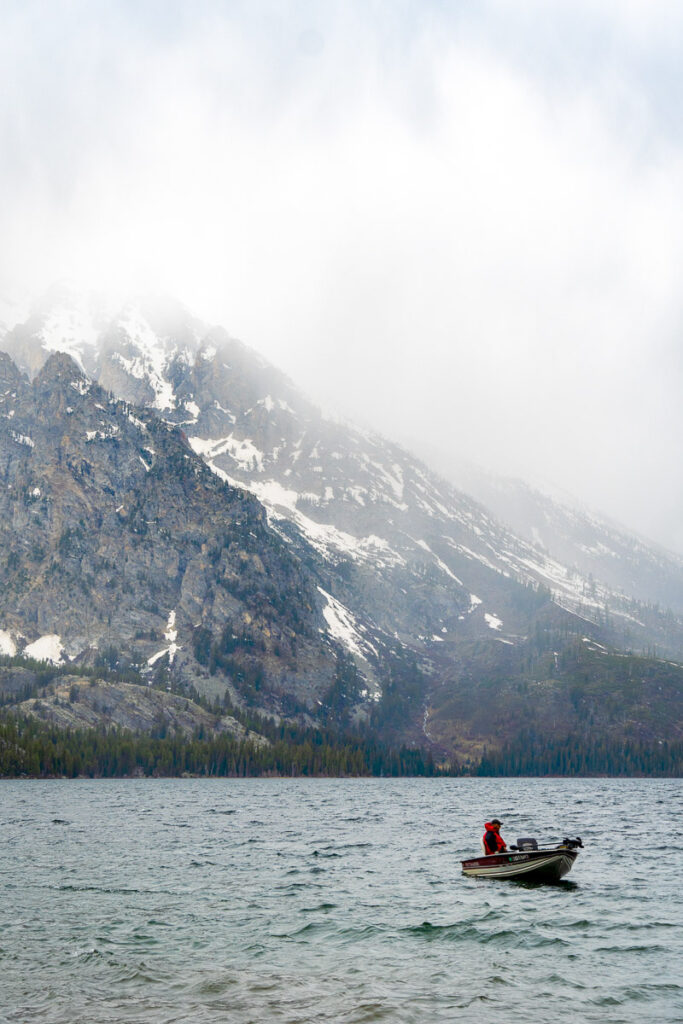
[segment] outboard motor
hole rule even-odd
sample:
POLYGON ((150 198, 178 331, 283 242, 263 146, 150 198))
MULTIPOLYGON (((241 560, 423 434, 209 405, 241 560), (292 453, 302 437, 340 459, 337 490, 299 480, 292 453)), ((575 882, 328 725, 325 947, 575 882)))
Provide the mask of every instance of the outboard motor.
POLYGON ((534 851, 538 850, 538 843, 536 839, 531 837, 517 839, 516 848, 520 851, 534 851))

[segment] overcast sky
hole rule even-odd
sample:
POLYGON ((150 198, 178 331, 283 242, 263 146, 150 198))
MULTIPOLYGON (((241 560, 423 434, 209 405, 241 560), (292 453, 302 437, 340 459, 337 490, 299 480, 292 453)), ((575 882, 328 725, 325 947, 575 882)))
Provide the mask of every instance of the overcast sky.
POLYGON ((452 458, 467 458, 493 470, 560 487, 664 544, 683 550, 683 353, 681 272, 683 265, 683 3, 663 0, 396 0, 392 2, 159 0, 0 0, 0 301, 7 308, 66 276, 97 287, 160 287, 280 364, 317 403, 407 444, 444 471, 452 458))

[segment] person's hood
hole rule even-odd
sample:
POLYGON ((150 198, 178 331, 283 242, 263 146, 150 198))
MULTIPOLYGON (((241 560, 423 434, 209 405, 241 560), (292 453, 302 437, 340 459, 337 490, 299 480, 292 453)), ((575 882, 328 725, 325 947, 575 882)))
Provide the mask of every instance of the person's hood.
POLYGON ((495 826, 490 822, 486 822, 484 828, 485 826, 486 831, 492 830, 495 826))

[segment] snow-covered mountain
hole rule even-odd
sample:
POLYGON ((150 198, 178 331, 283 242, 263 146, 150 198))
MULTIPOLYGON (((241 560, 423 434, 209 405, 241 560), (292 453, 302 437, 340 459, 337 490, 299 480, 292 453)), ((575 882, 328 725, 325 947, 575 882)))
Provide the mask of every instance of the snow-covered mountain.
POLYGON ((323 698, 335 682, 340 651, 325 637, 324 601, 317 588, 318 581, 267 523, 263 506, 247 491, 224 484, 191 450, 182 434, 151 412, 115 399, 83 374, 69 355, 54 352, 31 383, 4 354, 0 354, 0 631, 0 653, 37 660, 133 670, 141 682, 177 683, 189 693, 196 681, 206 694, 221 699, 232 692, 237 700, 266 685, 273 705, 292 698, 308 706, 323 698), (225 669, 221 683, 212 684, 211 661, 225 669), (232 677, 240 690, 229 690, 232 677))
POLYGON ((470 465, 462 465, 458 468, 458 477, 463 487, 517 534, 552 554, 562 563, 574 567, 585 576, 603 581, 613 590, 637 596, 639 600, 671 609, 678 614, 683 613, 683 556, 650 542, 573 501, 556 499, 517 479, 496 477, 470 465))
POLYGON ((220 328, 210 328, 174 302, 149 299, 124 305, 114 313, 95 298, 57 287, 44 298, 31 317, 5 335, 3 346, 31 376, 53 351, 65 351, 91 376, 119 398, 151 408, 185 431, 194 450, 220 475, 249 489, 263 502, 274 525, 290 523, 327 562, 371 574, 392 598, 372 607, 385 629, 440 641, 449 634, 486 628, 513 642, 516 629, 514 610, 504 612, 501 579, 548 588, 559 606, 601 626, 607 613, 634 648, 654 642, 646 609, 636 609, 635 603, 656 603, 683 612, 683 559, 651 547, 600 519, 558 504, 525 487, 481 475, 467 479, 480 502, 453 487, 401 448, 381 438, 323 417, 278 370, 220 328), (433 599, 418 611, 414 594, 394 585, 401 575, 421 589, 428 578, 433 599))
POLYGON ((204 325, 177 304, 150 300, 126 304, 114 311, 56 290, 23 322, 5 333, 1 346, 32 376, 52 351, 67 351, 88 375, 119 398, 148 408, 184 432, 192 448, 223 481, 250 490, 266 507, 269 523, 316 576, 328 635, 346 648, 377 699, 386 685, 386 663, 393 651, 411 651, 426 681, 415 718, 461 659, 476 644, 524 650, 532 633, 554 627, 592 643, 630 651, 653 650, 683 659, 683 563, 595 519, 534 496, 535 517, 518 514, 521 491, 479 487, 479 501, 446 482, 398 445, 323 416, 283 374, 221 328, 204 325))

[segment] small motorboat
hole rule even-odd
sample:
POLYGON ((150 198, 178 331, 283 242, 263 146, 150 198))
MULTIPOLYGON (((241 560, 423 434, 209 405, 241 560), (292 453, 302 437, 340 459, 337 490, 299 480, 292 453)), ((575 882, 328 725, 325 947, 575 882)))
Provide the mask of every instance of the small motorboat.
POLYGON ((580 836, 575 839, 564 838, 559 844, 549 844, 540 846, 535 838, 521 838, 506 851, 478 857, 462 861, 462 873, 469 877, 476 877, 502 879, 518 879, 543 882, 557 882, 571 870, 579 852, 583 846, 580 836))

